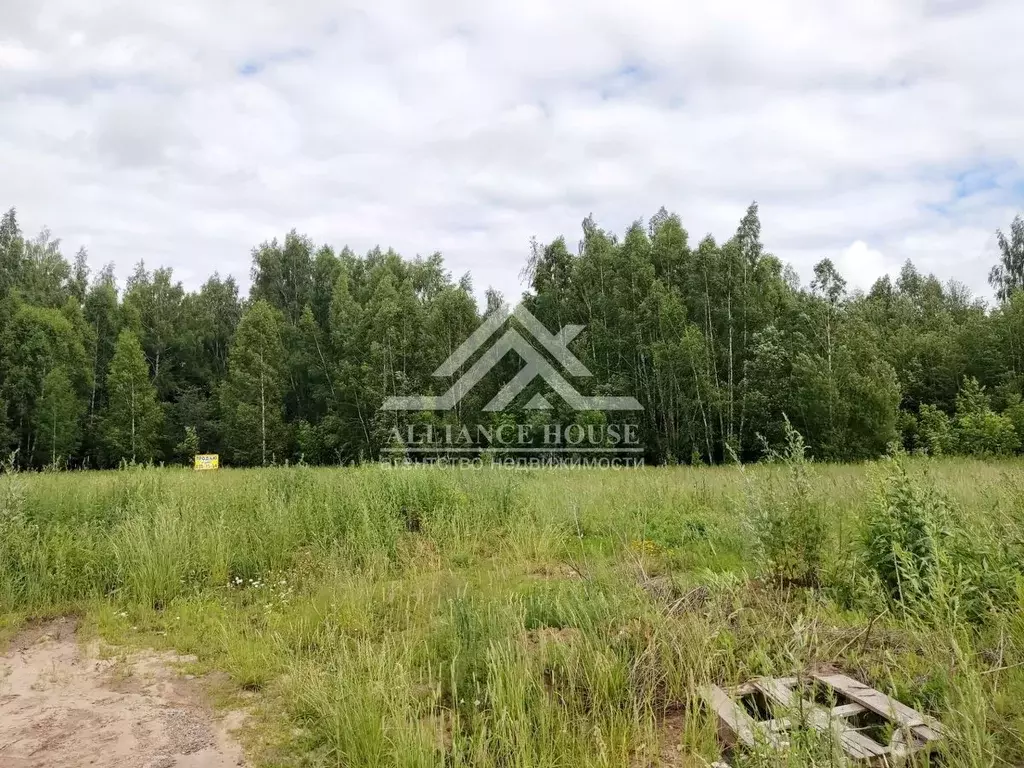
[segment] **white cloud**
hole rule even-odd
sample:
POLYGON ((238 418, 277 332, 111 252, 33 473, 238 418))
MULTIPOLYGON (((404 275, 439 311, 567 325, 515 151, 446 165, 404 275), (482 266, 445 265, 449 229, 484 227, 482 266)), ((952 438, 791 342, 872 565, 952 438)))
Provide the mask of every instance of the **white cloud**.
POLYGON ((856 241, 842 251, 836 263, 838 271, 847 281, 849 290, 859 289, 866 292, 870 289, 877 279, 886 275, 894 278, 898 275, 899 265, 893 265, 888 263, 880 251, 872 249, 863 241, 856 241))
POLYGON ((580 221, 591 212, 605 228, 619 230, 664 206, 680 214, 694 241, 707 232, 728 238, 752 198, 760 201, 765 245, 809 279, 811 264, 831 254, 854 286, 906 261, 985 293, 994 232, 1024 206, 1024 109, 1016 74, 1024 70, 1024 51, 1011 41, 1024 24, 1024 7, 1016 0, 860 0, 677 2, 670 0, 482 3, 465 0, 382 0, 370 5, 309 0, 292 3, 184 0, 171 4, 44 0, 6 7, 0 66, 0 206, 17 205, 28 229, 48 225, 70 248, 87 245, 95 266, 112 259, 123 276, 137 259, 171 266, 192 287, 214 268, 247 281, 251 246, 294 227, 322 241, 363 250, 380 243, 410 255, 442 250, 454 275, 471 270, 480 293, 489 283, 515 296, 529 238, 578 237, 580 221))
POLYGON ((0 70, 23 71, 30 70, 38 64, 39 57, 36 51, 27 48, 16 41, 0 41, 0 70))

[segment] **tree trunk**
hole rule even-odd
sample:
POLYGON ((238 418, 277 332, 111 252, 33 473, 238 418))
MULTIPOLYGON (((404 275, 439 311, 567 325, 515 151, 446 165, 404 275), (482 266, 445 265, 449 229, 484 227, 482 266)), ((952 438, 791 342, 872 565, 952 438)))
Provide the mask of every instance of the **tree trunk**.
POLYGON ((136 460, 136 406, 135 385, 134 378, 132 378, 130 387, 131 401, 131 438, 132 460, 133 464, 136 460))
POLYGON ((265 383, 264 358, 261 350, 260 357, 260 381, 261 403, 261 430, 262 452, 262 465, 266 467, 266 414, 265 383))

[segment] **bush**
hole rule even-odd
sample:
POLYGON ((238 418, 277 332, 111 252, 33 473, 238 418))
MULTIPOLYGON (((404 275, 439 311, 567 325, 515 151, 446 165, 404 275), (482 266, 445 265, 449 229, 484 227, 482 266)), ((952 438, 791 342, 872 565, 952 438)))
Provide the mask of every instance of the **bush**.
POLYGON ((920 409, 920 415, 918 423, 918 437, 920 447, 928 454, 932 456, 942 456, 953 452, 954 444, 949 416, 936 407, 925 403, 920 409))
POLYGON ((1012 455, 1021 445, 1012 421, 1008 417, 997 414, 990 410, 982 413, 958 416, 956 422, 956 433, 958 452, 965 455, 983 458, 987 457, 1012 455))
POLYGON ((933 493, 919 489, 908 477, 902 462, 897 460, 894 464, 895 470, 884 479, 883 486, 869 511, 865 529, 865 549, 867 562, 891 597, 901 600, 926 596, 927 586, 932 580, 937 557, 937 536, 941 534, 948 513, 941 500, 933 493))
POLYGON ((991 409, 989 399, 983 387, 973 378, 967 378, 957 397, 954 429, 958 452, 963 455, 982 457, 1009 455, 1013 454, 1019 446, 1020 442, 1011 419, 996 413, 991 409))
POLYGON ((981 458, 1011 455, 1022 445, 1014 420, 1024 418, 1022 409, 1010 410, 1001 415, 992 410, 985 388, 972 378, 967 378, 956 399, 956 415, 952 422, 947 415, 935 406, 925 404, 921 406, 918 424, 918 436, 921 448, 933 456, 956 454, 981 458))
POLYGON ((1010 555, 995 535, 975 525, 968 529, 947 500, 929 485, 916 483, 909 476, 901 459, 896 459, 883 479, 882 485, 866 516, 864 531, 864 555, 866 563, 891 598, 932 618, 960 616, 973 621, 992 608, 1014 600, 1017 573, 1010 555))
POLYGON ((784 475, 771 477, 765 488, 757 491, 751 496, 752 518, 761 570, 774 582, 816 587, 820 582, 826 544, 826 528, 823 514, 812 494, 812 487, 807 470, 806 448, 802 436, 791 425, 787 419, 785 423, 786 449, 782 454, 771 448, 766 458, 769 462, 784 465, 784 475))
POLYGON ((1014 430, 1019 441, 1024 441, 1024 402, 1019 394, 1013 393, 1007 397, 1006 407, 1003 411, 1003 417, 1008 419, 1013 424, 1014 430))
POLYGON ((906 451, 912 451, 920 446, 919 425, 917 417, 911 412, 900 410, 897 415, 897 430, 900 437, 899 439, 902 446, 906 451))

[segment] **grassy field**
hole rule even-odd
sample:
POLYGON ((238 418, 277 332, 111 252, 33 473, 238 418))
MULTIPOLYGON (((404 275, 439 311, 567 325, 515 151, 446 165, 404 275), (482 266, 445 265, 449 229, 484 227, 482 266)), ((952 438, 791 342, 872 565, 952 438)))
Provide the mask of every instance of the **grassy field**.
MULTIPOLYGON (((144 468, 93 474, 0 475, 0 633, 12 634, 28 618, 78 613, 85 629, 112 642, 170 648, 198 656, 201 670, 222 672, 221 703, 251 707, 246 746, 257 765, 391 766, 705 766, 720 755, 713 722, 697 705, 694 692, 701 683, 736 684, 756 675, 795 675, 823 666, 840 669, 942 720, 950 735, 943 754, 932 763, 950 766, 1024 765, 1024 464, 902 458, 859 467, 804 464, 795 449, 784 463, 752 467, 603 470, 276 469, 208 472, 144 468)), ((808 738, 786 757, 791 765, 830 764, 825 747, 808 738)), ((780 765, 779 757, 735 755, 736 765, 780 765)))

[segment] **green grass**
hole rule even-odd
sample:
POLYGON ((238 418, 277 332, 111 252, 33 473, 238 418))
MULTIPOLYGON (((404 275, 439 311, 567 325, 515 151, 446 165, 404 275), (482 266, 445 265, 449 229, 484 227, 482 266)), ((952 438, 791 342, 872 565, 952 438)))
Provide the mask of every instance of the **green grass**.
MULTIPOLYGON (((0 637, 28 618, 75 612, 109 642, 167 647, 198 656, 200 669, 227 673, 224 704, 252 706, 247 744, 256 764, 280 766, 703 766, 719 756, 713 723, 694 701, 701 683, 735 684, 755 675, 792 675, 828 663, 939 718, 951 731, 941 762, 950 767, 1024 764, 1024 463, 906 460, 861 466, 780 465, 739 468, 611 470, 266 469, 210 471, 137 469, 114 472, 0 476, 0 637)), ((787 757, 792 765, 824 764, 820 746, 808 741, 787 757)), ((740 765, 778 765, 779 757, 735 756, 740 765)))

